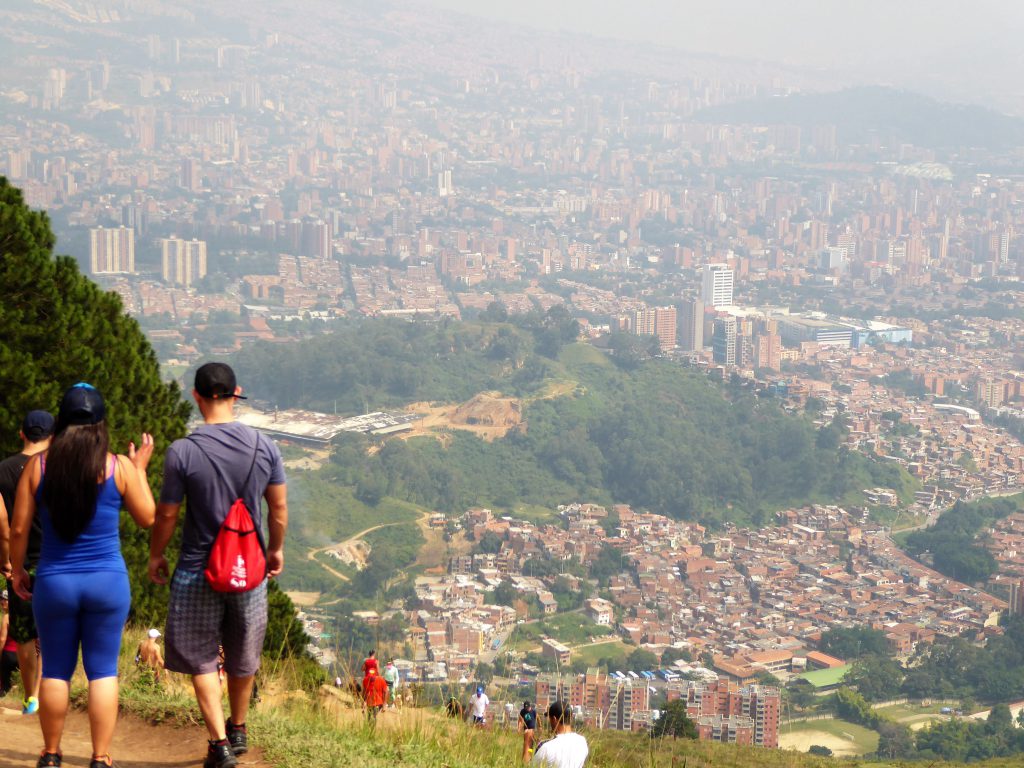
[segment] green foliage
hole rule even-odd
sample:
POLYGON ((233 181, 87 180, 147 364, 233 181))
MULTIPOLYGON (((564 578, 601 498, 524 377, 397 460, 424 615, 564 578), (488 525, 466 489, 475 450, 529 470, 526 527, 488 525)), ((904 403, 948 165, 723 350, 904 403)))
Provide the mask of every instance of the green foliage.
POLYGON ((903 668, 896 662, 887 656, 881 655, 869 655, 861 658, 855 662, 845 676, 843 681, 848 685, 855 686, 859 694, 868 701, 875 702, 890 699, 899 693, 903 677, 903 668))
POLYGON ((888 647, 884 632, 864 626, 850 628, 838 627, 828 630, 823 633, 818 645, 821 651, 841 659, 848 660, 855 659, 868 655, 887 655, 888 647))
POLYGON ((667 647, 663 652, 661 658, 661 665, 667 667, 672 665, 675 661, 680 660, 687 662, 693 661, 692 655, 689 650, 682 648, 667 647))
POLYGON ((998 565, 988 550, 976 543, 975 539, 979 531, 996 521, 1024 508, 1024 493, 1009 497, 988 498, 969 503, 960 501, 940 516, 935 525, 912 533, 906 539, 905 548, 910 555, 919 559, 925 552, 930 553, 935 569, 947 576, 969 584, 985 581, 996 572, 998 565))
POLYGON ((988 719, 983 721, 954 718, 948 721, 934 723, 916 734, 917 757, 928 759, 938 758, 969 762, 1020 754, 1024 749, 1024 731, 1015 727, 1008 708, 1004 705, 998 705, 992 709, 988 719))
POLYGON ((889 759, 895 759, 911 757, 915 749, 913 733, 907 726, 898 723, 888 722, 882 722, 878 725, 879 739, 877 751, 878 756, 889 759))
MULTIPOLYGON (((511 510, 522 504, 548 508, 581 498, 605 504, 620 501, 661 514, 714 524, 727 521, 758 524, 774 509, 814 501, 861 502, 863 488, 881 485, 894 488, 903 496, 912 495, 916 482, 897 467, 839 447, 846 427, 840 418, 818 431, 807 419, 787 414, 776 405, 739 392, 729 401, 722 389, 703 376, 664 360, 652 360, 625 371, 570 346, 562 348, 558 361, 542 362, 548 372, 578 382, 573 394, 532 400, 523 410, 527 428, 490 443, 459 430, 447 434, 443 443, 430 437, 388 441, 371 452, 368 438, 343 437, 331 462, 334 483, 355 488, 359 500, 373 504, 386 496, 457 514, 474 505, 511 510)), ((408 325, 359 326, 371 340, 400 334, 416 350, 448 349, 466 335, 477 347, 440 356, 461 374, 457 383, 429 374, 433 361, 419 360, 437 398, 451 401, 499 383, 506 392, 522 383, 512 368, 501 381, 485 380, 488 345, 504 339, 531 339, 523 329, 507 326, 408 330, 408 325)), ((379 353, 370 362, 364 347, 360 371, 393 364, 379 353)), ((260 363, 268 370, 296 367, 292 361, 266 358, 260 363)), ((614 557, 605 552, 594 573, 601 580, 614 557)), ((386 387, 365 398, 374 404, 393 397, 386 387)), ((343 333, 336 339, 341 350, 354 343, 343 333)), ((526 356, 523 369, 540 360, 536 352, 526 356)), ((281 351, 286 357, 291 354, 316 340, 281 351)), ((352 386, 372 389, 372 382, 362 381, 352 386)))
POLYGON ((814 755, 824 757, 832 757, 833 751, 828 747, 820 745, 811 745, 808 750, 808 753, 814 755))
POLYGON ((306 647, 310 641, 296 615, 296 610, 291 600, 281 589, 276 580, 268 580, 268 626, 264 641, 263 653, 273 659, 307 656, 306 647))
MULTIPOLYGON (((112 449, 121 452, 145 430, 153 434, 156 448, 150 474, 157 481, 164 451, 172 441, 184 435, 189 409, 175 385, 162 382, 157 359, 138 324, 126 315, 118 295, 103 290, 80 273, 73 258, 53 255, 55 241, 46 214, 28 209, 18 190, 0 176, 0 339, 0 390, 5 394, 0 403, 0 446, 6 454, 20 449, 17 434, 25 412, 36 407, 56 411, 62 391, 79 380, 95 384, 105 397, 112 449)), ((151 625, 161 622, 166 610, 167 588, 154 586, 145 575, 148 562, 148 534, 123 517, 122 546, 132 585, 132 620, 151 625)))
POLYGON ((807 709, 817 702, 818 697, 816 696, 814 687, 809 683, 800 679, 794 679, 786 686, 785 690, 789 701, 792 706, 798 709, 807 709))
POLYGON ((652 738, 662 738, 668 736, 673 738, 696 739, 697 735, 696 725, 688 716, 686 710, 686 701, 678 699, 669 703, 655 722, 651 732, 652 738))
POLYGON ((1006 625, 1004 634, 990 638, 984 648, 979 648, 962 638, 940 639, 922 653, 916 663, 909 668, 902 685, 903 694, 914 698, 932 697, 974 699, 991 702, 1016 700, 1024 688, 1024 621, 1019 617, 1011 617, 1006 625))
POLYGON ((833 694, 831 698, 832 707, 839 718, 873 729, 877 728, 879 724, 885 720, 880 714, 873 710, 867 700, 858 692, 846 687, 842 687, 833 694))
POLYGON ((650 651, 643 649, 637 649, 630 654, 627 662, 631 670, 652 670, 659 666, 659 659, 657 655, 650 651))

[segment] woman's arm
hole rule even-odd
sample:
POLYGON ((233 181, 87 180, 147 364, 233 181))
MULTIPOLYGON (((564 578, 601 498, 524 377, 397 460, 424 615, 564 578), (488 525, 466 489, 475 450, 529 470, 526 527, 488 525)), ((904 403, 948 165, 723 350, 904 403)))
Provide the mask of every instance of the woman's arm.
POLYGON ((30 458, 19 480, 16 495, 14 513, 11 523, 10 561, 14 588, 18 595, 26 600, 31 599, 28 574, 24 567, 30 528, 36 512, 35 493, 38 487, 40 468, 40 453, 30 458))
POLYGON ((125 485, 121 492, 125 500, 125 507, 132 518, 140 527, 147 528, 152 525, 157 513, 157 504, 153 497, 153 490, 144 472, 153 457, 153 435, 144 431, 137 450, 134 442, 128 442, 128 456, 118 456, 118 464, 120 465, 125 485))
POLYGON ((153 452, 153 437, 148 433, 144 433, 138 450, 134 443, 130 443, 128 456, 118 455, 117 460, 122 469, 125 487, 122 491, 126 508, 133 519, 140 527, 147 529, 152 526, 155 518, 156 504, 146 474, 146 469, 153 452))

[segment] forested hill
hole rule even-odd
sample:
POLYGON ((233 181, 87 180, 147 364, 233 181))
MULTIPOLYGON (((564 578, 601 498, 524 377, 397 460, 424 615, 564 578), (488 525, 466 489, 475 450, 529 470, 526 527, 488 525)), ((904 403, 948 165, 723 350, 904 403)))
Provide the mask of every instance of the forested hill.
POLYGON ((860 503, 862 489, 882 485, 912 493, 912 480, 898 469, 840 447, 845 428, 838 422, 817 430, 806 416, 786 413, 776 404, 714 383, 703 375, 657 358, 623 368, 594 347, 570 342, 573 330, 556 317, 525 319, 519 327, 504 323, 420 325, 386 321, 363 321, 341 332, 289 347, 263 345, 245 351, 235 361, 253 396, 277 398, 280 406, 324 407, 336 400, 352 412, 424 400, 457 402, 485 389, 522 397, 524 425, 492 443, 458 430, 443 436, 388 440, 379 451, 368 452, 369 438, 344 436, 326 473, 333 482, 354 487, 360 499, 371 504, 387 495, 455 514, 477 505, 510 510, 536 504, 549 508, 572 501, 620 502, 670 516, 707 522, 763 522, 773 510, 814 501, 860 503))

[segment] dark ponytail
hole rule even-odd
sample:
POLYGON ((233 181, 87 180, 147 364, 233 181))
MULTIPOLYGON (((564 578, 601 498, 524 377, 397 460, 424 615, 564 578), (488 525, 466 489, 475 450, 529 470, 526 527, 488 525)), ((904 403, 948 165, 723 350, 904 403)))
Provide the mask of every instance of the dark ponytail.
POLYGON ((94 515, 100 482, 105 478, 109 439, 105 421, 86 425, 64 425, 58 420, 57 430, 46 454, 45 473, 42 485, 42 500, 49 512, 53 527, 62 540, 73 542, 90 523, 94 515))

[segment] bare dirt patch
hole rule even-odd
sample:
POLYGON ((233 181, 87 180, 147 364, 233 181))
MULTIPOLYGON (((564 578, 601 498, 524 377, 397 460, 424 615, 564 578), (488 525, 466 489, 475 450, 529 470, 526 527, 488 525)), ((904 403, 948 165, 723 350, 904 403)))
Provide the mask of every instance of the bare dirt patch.
POLYGON ((286 591, 286 595, 290 598, 293 604, 299 607, 307 607, 314 606, 320 598, 321 592, 286 591))
POLYGON ((861 751, 854 740, 847 739, 822 731, 807 730, 790 733, 779 733, 779 748, 806 752, 813 745, 820 745, 831 749, 834 755, 838 757, 853 756, 858 756, 861 751))
POLYGON ((522 404, 520 400, 493 392, 482 392, 462 404, 451 404, 439 405, 427 403, 415 403, 408 406, 406 410, 423 415, 410 430, 396 435, 403 439, 426 435, 438 436, 439 430, 458 430, 470 432, 489 442, 503 437, 512 429, 525 429, 525 422, 522 417, 522 404))

